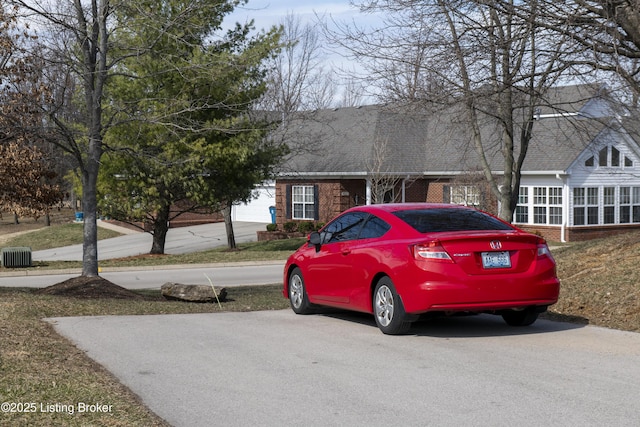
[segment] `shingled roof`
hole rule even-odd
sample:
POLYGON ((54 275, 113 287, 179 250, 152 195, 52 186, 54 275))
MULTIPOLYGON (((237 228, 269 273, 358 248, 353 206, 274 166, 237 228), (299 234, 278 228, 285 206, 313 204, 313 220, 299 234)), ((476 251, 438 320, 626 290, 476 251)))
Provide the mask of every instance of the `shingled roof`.
MULTIPOLYGON (((366 175, 371 172, 418 175, 453 174, 481 169, 478 156, 471 142, 469 128, 459 105, 428 111, 400 105, 372 105, 361 107, 330 109, 299 113, 288 120, 281 135, 295 150, 282 173, 287 175, 348 176, 366 175)), ((609 116, 613 113, 602 106, 610 105, 599 101, 603 95, 602 88, 596 84, 558 88, 548 94, 539 109, 540 119, 535 121, 532 139, 522 171, 565 171, 576 158, 609 123, 609 119, 593 118, 599 114, 609 116), (554 102, 559 106, 555 111, 549 106, 554 102)), ((487 120, 482 127, 483 139, 492 169, 498 173, 503 170, 500 133, 493 121, 487 120)))

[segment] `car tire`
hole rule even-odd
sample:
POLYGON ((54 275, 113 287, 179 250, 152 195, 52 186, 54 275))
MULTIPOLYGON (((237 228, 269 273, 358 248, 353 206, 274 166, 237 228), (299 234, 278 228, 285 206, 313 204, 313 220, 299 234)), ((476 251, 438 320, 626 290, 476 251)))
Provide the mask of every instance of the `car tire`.
POLYGON ((502 313, 502 317, 507 324, 511 326, 530 326, 537 320, 539 313, 534 307, 530 307, 523 310, 513 310, 507 311, 502 313))
POLYGON ((376 284, 372 300, 373 312, 376 323, 378 327, 384 334, 393 335, 403 334, 410 328, 411 322, 407 321, 407 317, 401 300, 391 280, 387 277, 383 277, 376 284))
POLYGON ((305 286, 303 277, 300 269, 296 267, 290 273, 288 281, 288 294, 291 307, 296 314, 310 314, 312 311, 312 306, 309 301, 305 286))

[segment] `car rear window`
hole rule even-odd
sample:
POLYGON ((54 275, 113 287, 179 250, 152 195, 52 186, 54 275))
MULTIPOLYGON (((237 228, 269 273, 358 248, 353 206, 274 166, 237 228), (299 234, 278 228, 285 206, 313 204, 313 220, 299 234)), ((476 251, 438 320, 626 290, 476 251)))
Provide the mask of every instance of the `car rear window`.
POLYGON ((407 210, 394 212, 394 214, 419 232, 424 233, 452 231, 487 230, 510 230, 512 227, 482 212, 470 209, 446 208, 437 209, 407 210))

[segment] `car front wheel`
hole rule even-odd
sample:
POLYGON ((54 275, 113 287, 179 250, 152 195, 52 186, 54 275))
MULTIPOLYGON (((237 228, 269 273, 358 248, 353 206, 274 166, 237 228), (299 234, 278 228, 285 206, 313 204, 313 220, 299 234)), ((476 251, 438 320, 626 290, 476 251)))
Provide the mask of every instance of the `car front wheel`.
POLYGON ((311 314, 312 308, 307 295, 302 274, 300 268, 294 268, 289 277, 288 292, 291 308, 297 314, 311 314))
POLYGON ((530 307, 522 310, 512 310, 502 313, 502 317, 507 324, 511 326, 528 326, 532 324, 537 320, 539 313, 534 307, 530 307))
POLYGON ((378 281, 375 288, 373 296, 373 311, 376 323, 378 327, 384 334, 395 335, 404 333, 411 327, 411 322, 407 321, 407 317, 401 300, 392 282, 387 276, 378 281))

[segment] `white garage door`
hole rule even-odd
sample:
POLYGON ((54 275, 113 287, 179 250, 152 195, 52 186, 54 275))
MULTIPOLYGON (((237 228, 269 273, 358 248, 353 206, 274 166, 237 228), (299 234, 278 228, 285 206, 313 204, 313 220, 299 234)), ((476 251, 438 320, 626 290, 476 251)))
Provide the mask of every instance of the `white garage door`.
POLYGON ((259 196, 246 204, 242 203, 234 206, 232 213, 232 220, 235 221, 254 222, 271 223, 271 215, 269 211, 269 206, 275 206, 275 184, 267 184, 256 188, 253 192, 259 196))

